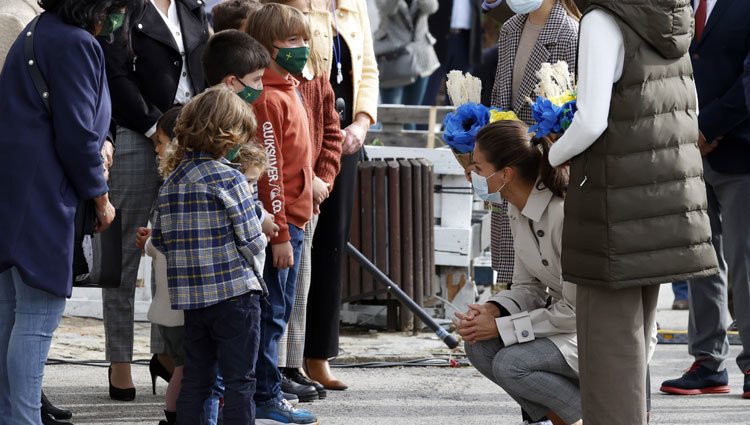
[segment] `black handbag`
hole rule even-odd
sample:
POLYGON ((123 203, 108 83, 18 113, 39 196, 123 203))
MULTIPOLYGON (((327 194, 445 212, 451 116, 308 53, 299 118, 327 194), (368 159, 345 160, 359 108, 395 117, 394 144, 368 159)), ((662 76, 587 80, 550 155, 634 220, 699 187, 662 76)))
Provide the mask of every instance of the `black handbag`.
MULTIPOLYGON (((96 209, 94 201, 92 199, 80 201, 76 210, 75 220, 73 269, 73 286, 97 287, 102 288, 115 288, 120 286, 122 260, 122 234, 120 218, 116 211, 115 219, 107 231, 100 233, 95 233, 96 219, 96 209)), ((37 65, 33 43, 36 27, 41 15, 32 21, 25 36, 24 50, 26 62, 34 85, 47 111, 51 115, 51 109, 49 101, 50 94, 47 83, 37 65)))

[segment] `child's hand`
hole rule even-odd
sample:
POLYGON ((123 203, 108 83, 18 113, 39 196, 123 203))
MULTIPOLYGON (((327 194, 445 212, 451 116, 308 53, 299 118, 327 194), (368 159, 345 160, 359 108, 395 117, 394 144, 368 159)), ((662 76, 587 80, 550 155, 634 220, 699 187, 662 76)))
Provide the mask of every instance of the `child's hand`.
POLYGON ((261 222, 262 231, 269 239, 278 236, 279 226, 274 223, 272 215, 267 213, 262 223, 261 222))
POLYGON ((135 245, 140 249, 143 249, 147 240, 151 234, 151 229, 143 227, 140 227, 137 229, 135 245))
POLYGON ((271 245, 273 257, 273 266, 278 269, 291 268, 294 264, 293 250, 290 242, 289 241, 278 244, 271 245))
POLYGON ((318 177, 316 176, 313 180, 313 200, 315 204, 320 205, 329 197, 330 193, 329 191, 330 185, 318 177))

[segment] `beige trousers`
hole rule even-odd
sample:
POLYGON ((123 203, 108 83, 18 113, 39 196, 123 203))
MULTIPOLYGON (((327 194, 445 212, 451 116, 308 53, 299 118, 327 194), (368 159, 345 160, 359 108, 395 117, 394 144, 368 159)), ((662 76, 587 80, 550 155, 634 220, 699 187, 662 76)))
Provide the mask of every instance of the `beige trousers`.
POLYGON ((648 351, 659 291, 659 285, 617 290, 578 285, 577 290, 577 323, 581 397, 584 425, 646 425, 646 380, 648 351))

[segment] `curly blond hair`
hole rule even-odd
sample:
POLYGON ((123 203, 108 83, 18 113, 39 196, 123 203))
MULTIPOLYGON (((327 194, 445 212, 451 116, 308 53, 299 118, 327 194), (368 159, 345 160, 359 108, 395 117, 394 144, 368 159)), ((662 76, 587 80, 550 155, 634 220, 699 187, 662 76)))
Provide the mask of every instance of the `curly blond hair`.
POLYGON ((195 97, 183 107, 175 126, 174 132, 178 142, 177 147, 168 157, 162 169, 162 173, 171 173, 184 159, 187 151, 198 151, 207 153, 214 159, 222 158, 233 148, 246 145, 254 140, 257 124, 252 108, 248 105, 228 87, 223 84, 209 89, 195 97))
POLYGON ((265 151, 259 147, 256 143, 247 143, 241 147, 238 157, 236 161, 239 165, 239 169, 244 174, 248 169, 255 168, 259 170, 261 175, 265 172, 269 165, 269 163, 265 151))

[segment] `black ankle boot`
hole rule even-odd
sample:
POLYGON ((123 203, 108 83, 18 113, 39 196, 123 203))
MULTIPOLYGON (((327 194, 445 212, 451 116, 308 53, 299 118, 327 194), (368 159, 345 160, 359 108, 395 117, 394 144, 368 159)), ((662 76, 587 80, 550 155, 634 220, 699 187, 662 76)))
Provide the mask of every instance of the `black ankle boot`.
POLYGON ((166 419, 159 422, 159 425, 176 425, 177 423, 176 412, 172 412, 164 410, 165 415, 166 419))

